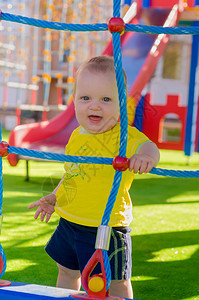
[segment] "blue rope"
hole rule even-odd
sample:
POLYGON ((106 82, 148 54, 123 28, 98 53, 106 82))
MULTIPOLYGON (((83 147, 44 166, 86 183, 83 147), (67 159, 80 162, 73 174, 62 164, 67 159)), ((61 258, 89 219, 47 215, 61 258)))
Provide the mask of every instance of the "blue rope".
MULTIPOLYGON (((108 27, 106 23, 86 24, 70 24, 58 22, 53 22, 31 18, 25 17, 23 16, 6 13, 1 12, 1 20, 20 23, 27 25, 30 25, 38 27, 58 30, 71 31, 107 31, 108 27)), ((170 27, 156 26, 138 25, 130 24, 126 24, 125 31, 132 31, 140 33, 157 34, 181 35, 195 35, 199 34, 199 26, 185 27, 170 27)), ((115 16, 119 15, 118 11, 116 8, 115 16)))
POLYGON ((122 57, 120 39, 120 34, 116 32, 112 34, 113 44, 113 48, 114 60, 116 76, 119 97, 120 111, 120 143, 119 156, 123 156, 124 157, 126 156, 127 138, 128 124, 127 113, 126 96, 124 79, 123 75, 122 62, 122 57))
POLYGON ((114 1, 113 2, 113 17, 120 17, 120 10, 121 4, 120 6, 121 2, 120 0, 116 0, 114 1))
POLYGON ((166 176, 180 178, 199 178, 199 170, 194 171, 178 170, 170 170, 158 168, 154 168, 149 172, 152 174, 154 174, 160 176, 166 176))
MULTIPOLYGON (((3 196, 3 180, 2 163, 2 157, 0 157, 0 217, 2 217, 2 212, 3 196)), ((1 273, 0 274, 0 278, 4 275, 6 268, 6 257, 2 247, 0 243, 0 255, 3 261, 3 269, 1 273)), ((0 124, 0 143, 2 140, 2 135, 1 126, 1 122, 0 124)))
MULTIPOLYGON (((2 215, 2 211, 3 197, 3 178, 2 163, 2 157, 0 157, 0 215, 2 215)), ((2 135, 1 126, 1 122, 0 124, 0 142, 2 142, 2 135)))
MULTIPOLYGON (((114 33, 112 34, 113 42, 113 46, 114 58, 116 77, 118 89, 119 96, 120 110, 120 145, 119 156, 123 156, 124 157, 126 156, 127 138, 128 122, 127 117, 126 96, 125 91, 125 87, 123 75, 122 63, 122 59, 120 43, 120 34, 118 33, 114 33)), ((114 179, 111 190, 102 219, 101 225, 108 225, 110 218, 111 213, 117 196, 120 184, 122 177, 122 172, 120 171, 116 171, 115 174, 114 179)))
POLYGON ((8 153, 11 153, 29 157, 39 158, 40 159, 56 161, 64 162, 83 163, 89 163, 102 164, 111 165, 113 160, 112 158, 104 157, 94 157, 78 156, 74 156, 61 154, 46 152, 31 150, 28 149, 15 147, 9 146, 8 149, 8 153))
POLYGON ((57 30, 74 31, 104 31, 108 30, 108 27, 106 23, 98 24, 69 24, 57 22, 52 22, 44 20, 40 20, 32 18, 24 17, 23 16, 6 13, 1 12, 1 20, 20 23, 27 25, 30 25, 43 28, 53 29, 57 30))
MULTIPOLYGON (((126 99, 125 86, 123 74, 122 61, 121 46, 120 37, 120 33, 114 32, 113 34, 112 32, 113 48, 114 64, 115 68, 116 78, 119 98, 120 114, 120 143, 119 156, 126 156, 127 140, 128 129, 127 110, 127 103, 126 99)), ((113 207, 117 196, 121 181, 122 177, 122 171, 115 171, 115 174, 111 190, 101 222, 102 225, 108 225, 113 207)), ((111 280, 111 276, 110 263, 108 259, 104 259, 104 264, 106 272, 106 276, 107 280, 106 291, 110 286, 111 280)), ((113 17, 120 17, 120 0, 114 0, 113 3, 113 17)), ((108 258, 108 252, 104 250, 105 251, 108 258)))
POLYGON ((160 34, 179 35, 194 35, 199 34, 199 28, 198 26, 188 27, 170 27, 154 26, 140 25, 126 24, 125 30, 128 31, 132 31, 140 33, 156 34, 160 34))
POLYGON ((0 255, 3 261, 3 268, 1 273, 0 274, 0 278, 3 277, 3 276, 5 273, 7 265, 6 261, 6 257, 3 249, 0 243, 0 255))
POLYGON ((102 250, 104 264, 106 276, 106 292, 109 289, 111 281, 111 271, 109 259, 107 250, 102 250))
MULTIPOLYGON (((101 164, 112 165, 113 158, 103 157, 96 157, 78 156, 74 156, 61 154, 31 150, 23 148, 9 146, 8 149, 8 153, 18 154, 23 156, 37 158, 47 160, 58 161, 62 162, 85 163, 90 163, 101 164)), ((194 171, 180 170, 170 170, 157 168, 153 168, 149 173, 161 176, 179 177, 182 178, 193 178, 191 177, 199 178, 199 170, 194 171)))
POLYGON ((118 192, 119 187, 122 177, 122 172, 120 171, 116 171, 115 173, 113 182, 110 194, 107 202, 103 216, 101 223, 103 225, 108 225, 110 219, 110 215, 112 211, 114 205, 118 192))

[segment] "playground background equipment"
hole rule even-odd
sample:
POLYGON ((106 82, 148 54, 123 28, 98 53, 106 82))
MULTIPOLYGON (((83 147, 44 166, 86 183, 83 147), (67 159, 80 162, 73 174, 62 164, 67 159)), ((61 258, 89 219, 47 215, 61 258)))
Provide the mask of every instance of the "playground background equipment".
MULTIPOLYGON (((134 115, 134 109, 135 103, 139 101, 141 96, 141 92, 150 79, 154 71, 158 61, 162 54, 168 42, 169 37, 165 35, 159 35, 159 36, 126 32, 122 37, 123 66, 127 74, 129 97, 128 105, 129 109, 129 124, 133 125, 134 115)), ((18 126, 11 132, 9 140, 10 145, 24 147, 42 151, 49 150, 63 153, 66 144, 72 132, 78 125, 75 117, 74 106, 72 102, 65 111, 61 113, 56 117, 49 121, 42 122, 18 126)), ((156 9, 152 9, 149 15, 146 10, 142 10, 142 3, 138 0, 133 3, 129 11, 131 11, 124 18, 125 22, 136 24, 139 22, 143 23, 142 18, 146 20, 148 24, 155 25, 174 26, 178 23, 179 17, 179 9, 177 5, 170 9, 158 9, 158 15, 156 9)), ((17 164, 18 160, 17 155, 11 154, 7 157, 12 166, 17 164)), ((112 55, 111 41, 103 52, 103 54, 112 55)))
MULTIPOLYGON (((133 125, 135 105, 137 106, 134 126, 142 131, 162 149, 184 150, 186 155, 190 156, 194 151, 198 151, 199 147, 198 133, 199 105, 195 87, 198 83, 194 80, 196 76, 197 51, 193 52, 191 64, 189 60, 189 48, 197 49, 197 37, 192 39, 196 41, 193 48, 189 37, 185 37, 183 46, 178 42, 177 51, 178 57, 184 56, 181 65, 176 67, 181 70, 181 75, 187 76, 184 71, 189 68, 191 73, 189 83, 186 78, 179 81, 174 78, 170 80, 163 77, 161 67, 164 63, 172 43, 167 35, 160 34, 156 40, 151 35, 126 32, 122 37, 122 46, 123 64, 127 74, 129 95, 128 110, 129 124, 133 125), (162 55, 166 47, 166 54, 162 55), (166 86, 166 95, 163 93, 166 86), (187 47, 187 51, 182 50, 187 47)), ((30 86, 40 87, 38 91, 35 89, 31 91, 31 104, 24 104, 16 108, 18 123, 20 122, 21 109, 26 111, 31 110, 37 116, 42 114, 42 119, 46 121, 57 114, 56 110, 64 110, 67 114, 66 101, 70 105, 73 82, 73 75, 81 59, 74 61, 77 38, 74 34, 70 34, 70 49, 67 75, 62 72, 61 67, 64 63, 64 55, 60 48, 63 37, 60 32, 59 39, 59 61, 58 70, 51 72, 51 77, 40 67, 36 69, 38 47, 38 35, 34 35, 33 63, 34 69, 32 80, 37 81, 40 77, 35 75, 37 71, 43 77, 42 82, 30 86), (35 104, 36 99, 46 99, 43 103, 39 100, 40 104, 35 104)), ((179 16, 175 15, 176 7, 171 10, 171 6, 176 4, 176 0, 169 4, 164 1, 153 2, 137 0, 131 6, 124 18, 125 22, 134 24, 143 23, 150 25, 161 25, 166 18, 165 26, 171 26, 178 23, 179 16)), ((74 120, 71 128, 64 122, 61 128, 63 135, 55 130, 49 134, 43 133, 48 127, 48 123, 38 123, 38 128, 42 138, 38 140, 28 140, 27 130, 33 130, 33 136, 37 134, 35 125, 25 128, 21 127, 16 129, 20 138, 13 137, 11 132, 10 143, 14 145, 16 138, 21 143, 37 149, 41 146, 40 141, 44 138, 44 145, 42 149, 49 147, 54 151, 63 152, 64 146, 73 129, 79 124, 74 120), (57 141, 56 134, 60 135, 57 141), (60 144, 61 137, 64 142, 60 144)), ((197 1, 188 1, 180 15, 180 22, 188 25, 197 24, 192 22, 197 18, 197 1)), ((43 66, 45 70, 50 70, 50 65, 56 52, 52 47, 51 36, 49 30, 45 30, 45 44, 43 66)), ((93 55, 93 43, 89 44, 85 39, 82 43, 84 49, 83 54, 89 48, 89 55, 93 55)), ((112 47, 110 42, 101 54, 112 55, 112 47)), ((11 164, 16 165, 17 161, 13 154, 11 164)), ((53 121, 53 127, 60 120, 56 117, 53 121)), ((47 8, 52 11, 52 2, 47 8)), ((83 20, 89 20, 89 13, 83 20)), ((75 21, 77 17, 73 15, 71 20, 75 21)), ((35 2, 35 15, 37 15, 37 8, 35 2)), ((175 61, 169 64, 175 67, 175 61)), ((73 115, 67 119, 73 119, 73 115)), ((98 43, 98 53, 100 48, 98 43)), ((60 125, 57 126, 60 131, 60 125)))
MULTIPOLYGON (((8 27, 1 26, 1 40, 4 47, 4 54, 2 50, 2 62, 0 72, 0 76, 3 80, 0 83, 0 92, 4 95, 0 100, 0 112, 2 124, 8 129, 12 129, 17 125, 41 120, 46 121, 57 115, 59 111, 65 110, 67 102, 72 92, 73 80, 73 73, 80 63, 92 55, 100 54, 106 43, 107 32, 94 32, 89 35, 86 33, 76 32, 58 31, 10 23, 8 27), (6 44, 10 48, 6 50, 6 44)), ((106 10, 103 0, 96 0, 92 1, 86 0, 82 1, 76 0, 72 1, 60 0, 56 1, 52 0, 35 0, 27 5, 27 0, 11 1, 0 1, 1 9, 5 12, 11 11, 17 14, 55 22, 82 23, 93 23, 101 21, 107 21, 108 16, 112 15, 112 5, 111 0, 106 1, 106 10)))

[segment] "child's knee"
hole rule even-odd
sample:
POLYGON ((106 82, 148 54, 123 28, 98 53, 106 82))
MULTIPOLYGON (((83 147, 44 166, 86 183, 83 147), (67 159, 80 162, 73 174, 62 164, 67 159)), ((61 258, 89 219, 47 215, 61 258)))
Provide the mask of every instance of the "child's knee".
POLYGON ((113 296, 118 296, 122 297, 129 298, 133 299, 133 292, 131 282, 131 280, 129 279, 125 280, 113 280, 111 281, 110 290, 110 295, 113 296))
POLYGON ((127 280, 112 280, 111 282, 111 286, 113 286, 118 287, 116 286, 121 287, 128 287, 130 285, 131 287, 131 283, 130 279, 125 279, 127 280))
POLYGON ((58 268, 59 272, 59 274, 65 277, 66 278, 75 279, 79 279, 81 275, 80 271, 78 270, 73 270, 65 267, 57 263, 58 268))

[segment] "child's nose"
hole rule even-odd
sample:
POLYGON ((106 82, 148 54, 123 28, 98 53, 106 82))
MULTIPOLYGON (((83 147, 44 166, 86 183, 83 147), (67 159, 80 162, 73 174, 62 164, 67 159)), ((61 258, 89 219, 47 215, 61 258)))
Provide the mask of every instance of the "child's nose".
POLYGON ((99 110, 100 108, 100 104, 98 100, 96 99, 92 99, 92 102, 91 100, 89 108, 93 110, 99 110))

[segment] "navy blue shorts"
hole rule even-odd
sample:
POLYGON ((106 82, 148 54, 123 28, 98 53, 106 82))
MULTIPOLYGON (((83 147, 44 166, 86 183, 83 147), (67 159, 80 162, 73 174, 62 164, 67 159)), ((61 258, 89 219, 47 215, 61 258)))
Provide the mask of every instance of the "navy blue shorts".
MULTIPOLYGON (((94 252, 95 252, 95 242, 96 238, 97 228, 93 227, 82 226, 77 224, 72 223, 60 217, 60 222, 46 246, 45 249, 49 256, 58 263, 63 266, 70 269, 74 270, 78 270, 82 271, 94 252)), ((119 228, 112 228, 111 238, 110 243, 110 247, 108 252, 111 269, 112 276, 112 280, 122 280, 131 278, 131 269, 132 265, 131 254, 131 240, 130 233, 131 229, 128 227, 123 227, 119 228)), ((98 263, 92 274, 97 274, 101 273, 100 263, 99 265, 98 263)))

